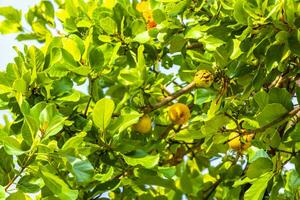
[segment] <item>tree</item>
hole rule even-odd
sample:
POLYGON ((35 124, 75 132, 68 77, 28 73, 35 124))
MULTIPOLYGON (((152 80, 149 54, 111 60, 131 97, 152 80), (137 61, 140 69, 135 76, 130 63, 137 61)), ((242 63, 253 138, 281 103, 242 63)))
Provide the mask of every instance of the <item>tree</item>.
POLYGON ((113 0, 88 1, 78 0, 55 0, 55 2, 43 1, 33 7, 24 15, 13 7, 0 7, 0 13, 3 17, 0 26, 1 34, 18 33, 17 41, 32 40, 39 41, 43 47, 27 46, 22 50, 15 48, 17 55, 12 63, 7 65, 6 71, 0 72, 0 108, 10 110, 15 119, 0 127, 0 199, 53 199, 99 199, 107 195, 112 199, 232 199, 258 200, 263 199, 300 199, 300 170, 299 103, 300 29, 300 3, 295 0, 198 0, 151 0, 147 1, 113 0), (75 88, 81 85, 88 85, 88 92, 80 91, 75 88), (24 16, 31 29, 27 30, 21 22, 24 16), (61 23, 63 30, 58 28, 61 23))

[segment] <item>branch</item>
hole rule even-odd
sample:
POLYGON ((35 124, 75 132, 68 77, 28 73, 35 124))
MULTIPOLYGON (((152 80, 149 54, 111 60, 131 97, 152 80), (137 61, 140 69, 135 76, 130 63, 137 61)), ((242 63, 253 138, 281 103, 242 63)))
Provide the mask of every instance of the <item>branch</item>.
MULTIPOLYGON (((279 123, 289 117, 293 117, 294 116, 300 112, 300 107, 296 107, 291 111, 285 114, 284 114, 278 118, 263 126, 259 128, 252 130, 248 131, 242 134, 245 135, 256 134, 256 133, 263 132, 267 129, 279 123)), ((224 142, 224 144, 225 144, 238 137, 240 137, 240 135, 241 133, 238 131, 240 130, 232 130, 239 133, 240 133, 239 135, 236 136, 224 142)))
POLYGON ((159 102, 153 105, 151 105, 145 108, 144 111, 146 113, 152 112, 153 111, 167 104, 173 100, 186 93, 190 92, 195 86, 195 82, 191 82, 191 83, 184 87, 180 90, 169 96, 165 98, 159 102))
POLYGON ((22 174, 29 164, 34 154, 30 154, 32 155, 28 156, 24 164, 19 171, 9 182, 5 187, 4 189, 6 193, 10 187, 15 181, 18 177, 22 175, 22 174))
POLYGON ((295 115, 299 112, 300 112, 300 107, 297 107, 295 108, 291 111, 285 114, 284 114, 278 118, 269 123, 264 126, 260 128, 255 129, 249 132, 253 132, 248 134, 250 134, 254 133, 263 132, 267 129, 277 124, 278 123, 279 123, 289 117, 293 117, 295 115))
POLYGON ((91 96, 88 101, 84 112, 84 116, 86 119, 87 115, 88 109, 92 99, 92 96, 91 96))

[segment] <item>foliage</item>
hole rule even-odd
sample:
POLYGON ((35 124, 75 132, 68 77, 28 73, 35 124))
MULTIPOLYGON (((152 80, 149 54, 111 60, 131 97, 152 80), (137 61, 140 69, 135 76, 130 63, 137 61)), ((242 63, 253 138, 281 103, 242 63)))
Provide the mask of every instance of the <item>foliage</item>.
POLYGON ((17 55, 12 63, 7 65, 6 71, 0 72, 0 109, 9 109, 13 116, 13 120, 0 127, 0 199, 30 199, 33 195, 37 199, 96 199, 107 195, 112 199, 180 199, 184 196, 189 199, 296 199, 300 199, 300 144, 298 116, 300 110, 296 102, 300 100, 299 78, 300 54, 300 2, 296 0, 150 0, 142 4, 136 0, 55 0, 55 2, 42 1, 24 14, 12 7, 0 7, 0 33, 18 33, 17 41, 32 40, 39 41, 43 47, 27 46, 22 50, 15 47, 17 55), (188 104, 191 114, 186 124, 173 124, 168 116, 168 108, 175 103, 188 104), (241 152, 229 148, 229 135, 233 132, 237 133, 241 143, 247 142, 240 136, 245 131, 254 135, 250 148, 241 152), (207 70, 213 74, 213 84, 208 88, 195 88, 194 75, 198 70, 207 70), (145 113, 150 117, 152 122, 151 133, 140 134, 132 128, 145 113), (88 91, 79 91, 77 86, 88 85, 88 91), (30 28, 24 28, 25 21, 30 28))

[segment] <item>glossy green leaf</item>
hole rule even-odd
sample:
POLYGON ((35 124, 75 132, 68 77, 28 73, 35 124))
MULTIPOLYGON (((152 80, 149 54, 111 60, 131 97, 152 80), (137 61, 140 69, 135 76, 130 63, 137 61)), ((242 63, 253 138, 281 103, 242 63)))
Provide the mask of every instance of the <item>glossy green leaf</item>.
POLYGON ((43 138, 47 138, 51 136, 55 135, 60 131, 61 131, 64 125, 65 117, 64 117, 61 115, 53 104, 49 104, 44 108, 40 114, 39 118, 40 122, 40 130, 42 131, 43 137, 43 138))
POLYGON ((25 140, 28 144, 32 144, 32 143, 34 140, 39 129, 39 125, 37 121, 33 117, 29 115, 25 115, 23 125, 21 131, 22 131, 22 135, 25 140))
POLYGON ((28 175, 26 175, 22 177, 18 182, 16 187, 20 190, 26 193, 35 193, 39 191, 40 189, 39 185, 34 183, 33 179, 32 181, 32 176, 28 175))
POLYGON ((92 68, 93 69, 97 71, 100 71, 104 63, 104 56, 101 50, 102 49, 97 48, 93 48, 90 52, 89 54, 89 58, 90 64, 92 68))
POLYGON ((287 173, 287 181, 285 187, 285 189, 293 193, 294 192, 296 192, 300 186, 300 176, 297 171, 293 170, 291 170, 291 171, 287 173))
POLYGON ((180 52, 182 48, 183 48, 186 43, 186 40, 182 37, 184 36, 176 35, 172 37, 170 41, 170 53, 180 52))
POLYGON ((257 159, 249 165, 249 167, 247 171, 247 176, 250 178, 257 178, 261 175, 272 170, 273 168, 273 164, 271 160, 270 159, 261 157, 257 159))
POLYGON ((10 155, 20 155, 25 153, 27 152, 23 150, 20 143, 16 138, 9 136, 5 136, 0 138, 0 141, 4 146, 5 151, 10 155))
POLYGON ((149 155, 142 151, 137 151, 135 152, 134 152, 129 155, 122 155, 124 159, 127 164, 132 166, 141 165, 146 168, 151 168, 155 167, 158 163, 160 157, 159 154, 153 155, 149 155))
POLYGON ((278 45, 272 45, 268 50, 266 56, 266 65, 269 71, 271 71, 274 65, 276 65, 275 66, 279 64, 283 55, 284 47, 283 43, 278 45))
POLYGON ((194 100, 195 104, 200 105, 201 105, 208 102, 212 101, 216 96, 216 92, 210 89, 200 88, 196 90, 194 100))
POLYGON ((269 95, 264 91, 259 91, 259 92, 255 94, 254 98, 255 102, 259 105, 260 109, 263 109, 269 102, 269 95))
POLYGON ((291 100, 291 96, 289 92, 286 89, 282 88, 272 88, 269 92, 269 103, 279 103, 284 106, 287 110, 291 110, 293 108, 293 104, 291 100))
POLYGON ((53 174, 42 170, 41 172, 40 172, 44 182, 48 189, 56 195, 61 199, 72 200, 77 199, 78 195, 78 190, 74 190, 70 189, 68 185, 62 180, 57 176, 53 174))
POLYGON ((257 120, 261 126, 263 126, 270 123, 275 120, 281 117, 287 113, 287 111, 285 107, 278 103, 273 103, 265 106, 263 110, 257 116, 257 120))
POLYGON ((93 173, 94 173, 94 169, 90 162, 86 159, 81 159, 73 157, 67 157, 69 162, 71 166, 71 170, 73 174, 76 178, 79 184, 80 183, 86 183, 92 181, 93 173))
POLYGON ((103 30, 108 34, 113 34, 117 31, 117 27, 116 23, 113 19, 109 17, 104 17, 106 18, 100 19, 100 25, 103 30))
POLYGON ((96 103, 93 112, 93 120, 96 126, 102 131, 104 131, 109 124, 111 120, 112 116, 115 106, 113 100, 107 98, 103 98, 96 103))
POLYGON ((0 21, 0 33, 5 34, 18 32, 22 30, 21 23, 21 12, 10 6, 6 6, 8 7, 0 7, 0 15, 4 17, 5 19, 0 21))
POLYGON ((262 176, 253 183, 250 188, 246 191, 245 196, 244 195, 245 200, 259 200, 263 199, 264 193, 268 185, 268 183, 273 176, 274 175, 270 172, 268 173, 267 173, 262 176))

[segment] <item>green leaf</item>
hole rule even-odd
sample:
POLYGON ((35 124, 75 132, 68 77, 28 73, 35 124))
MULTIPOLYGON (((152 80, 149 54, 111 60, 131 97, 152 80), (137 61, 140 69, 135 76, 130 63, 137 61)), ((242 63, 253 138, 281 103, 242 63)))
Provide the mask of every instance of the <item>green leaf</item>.
POLYGON ((159 9, 155 9, 154 11, 153 9, 153 13, 152 11, 153 15, 154 21, 159 24, 160 23, 164 21, 166 19, 165 12, 159 9))
POLYGON ((127 129, 129 127, 138 122, 140 117, 141 117, 141 114, 137 113, 131 114, 127 114, 127 113, 123 115, 122 115, 117 118, 117 120, 113 121, 112 125, 111 125, 110 129, 112 133, 120 133, 127 129))
POLYGON ((70 95, 64 96, 56 99, 59 101, 66 102, 76 102, 80 100, 81 95, 79 91, 73 90, 70 95))
POLYGON ((39 129, 39 123, 37 122, 36 121, 33 116, 27 115, 25 115, 23 125, 21 130, 22 134, 22 135, 24 139, 27 143, 27 144, 31 145, 34 140, 39 129))
POLYGON ((136 150, 138 151, 133 152, 130 154, 124 155, 122 154, 123 157, 125 161, 128 165, 134 166, 141 165, 146 168, 152 168, 156 166, 158 164, 159 158, 160 157, 159 154, 153 155, 149 155, 146 153, 140 150, 136 150))
POLYGON ((51 136, 55 135, 60 131, 61 131, 64 125, 64 122, 66 118, 61 115, 54 104, 49 104, 44 108, 40 114, 39 118, 40 122, 40 130, 42 130, 43 138, 45 139, 51 136))
POLYGON ((262 90, 255 94, 254 99, 256 103, 257 103, 261 110, 269 103, 269 96, 266 92, 262 90))
POLYGON ((147 31, 137 34, 133 40, 134 41, 141 43, 145 43, 149 41, 150 39, 150 37, 148 31, 147 31))
POLYGON ((18 182, 16 188, 26 193, 35 193, 39 191, 40 189, 39 185, 38 184, 34 184, 33 180, 31 179, 34 178, 30 175, 26 175, 22 177, 18 182))
POLYGON ((117 78, 118 78, 118 80, 122 85, 126 86, 139 87, 143 84, 143 80, 142 80, 138 70, 137 68, 123 68, 120 72, 120 73, 117 78))
POLYGON ((136 182, 141 185, 151 185, 163 187, 172 189, 173 190, 177 190, 175 186, 175 184, 174 180, 170 179, 163 178, 159 176, 156 172, 148 169, 141 168, 137 168, 134 172, 134 174, 137 178, 136 182))
POLYGON ((172 177, 174 177, 176 173, 176 167, 174 166, 170 166, 172 167, 158 167, 158 172, 160 173, 167 178, 172 179, 172 177))
POLYGON ((265 158, 270 159, 269 154, 268 156, 267 152, 262 149, 258 149, 254 148, 255 149, 251 149, 248 151, 249 155, 249 163, 251 163, 260 158, 265 158))
POLYGON ((4 200, 6 196, 6 193, 4 187, 0 185, 0 200, 4 200))
POLYGON ((41 173, 41 177, 42 177, 45 184, 53 194, 57 195, 60 199, 71 200, 77 199, 78 195, 78 190, 74 190, 70 189, 66 183, 57 176, 51 173, 45 171, 44 172, 42 168, 40 172, 41 173))
POLYGON ((10 93, 12 90, 13 89, 5 85, 0 84, 0 94, 3 94, 10 93))
POLYGON ((183 48, 186 43, 186 40, 182 37, 184 36, 178 35, 173 36, 170 40, 170 47, 169 52, 171 53, 180 52, 182 48, 183 48))
POLYGON ((52 86, 51 95, 54 96, 61 96, 65 94, 71 93, 73 86, 73 82, 69 79, 71 78, 65 77, 61 77, 63 78, 53 81, 52 86))
POLYGON ((134 20, 131 25, 131 30, 133 35, 135 36, 146 31, 146 26, 144 20, 138 19, 136 20, 134 20))
POLYGON ((67 158, 71 166, 71 170, 74 176, 75 176, 78 183, 87 183, 91 181, 94 173, 94 169, 89 160, 85 159, 81 159, 73 157, 68 156, 67 158))
POLYGON ((142 45, 140 45, 138 49, 138 58, 137 69, 139 73, 140 79, 143 80, 144 80, 144 79, 146 75, 146 65, 144 55, 144 46, 142 45))
POLYGON ((115 21, 110 17, 107 17, 100 19, 100 25, 103 30, 108 34, 113 34, 117 32, 117 25, 115 21))
POLYGON ((273 168, 273 164, 271 160, 270 159, 261 157, 261 158, 256 159, 255 161, 250 164, 246 174, 249 178, 257 178, 261 176, 263 174, 272 170, 273 168))
POLYGON ((62 38, 62 40, 63 48, 69 53, 70 53, 75 61, 80 61, 81 57, 81 51, 79 47, 79 46, 76 41, 70 38, 62 38))
POLYGON ((244 198, 246 200, 261 200, 263 198, 264 194, 265 191, 268 185, 268 183, 273 176, 274 175, 270 172, 265 174, 255 181, 252 185, 246 192, 244 198))
POLYGON ((292 32, 288 38, 288 44, 291 51, 298 56, 300 56, 300 42, 298 38, 299 38, 299 31, 297 32, 293 31, 295 32, 292 32))
POLYGON ((0 22, 0 33, 5 34, 13 33, 18 32, 22 30, 21 21, 21 12, 10 6, 6 7, 0 7, 0 15, 4 17, 5 19, 1 21, 0 22))
POLYGON ((25 153, 27 152, 23 150, 21 146, 21 145, 18 140, 13 137, 9 136, 1 136, 0 139, 1 142, 3 143, 5 151, 10 155, 20 155, 25 153))
POLYGON ((296 170, 292 170, 288 172, 287 173, 285 189, 288 191, 292 193, 297 192, 300 186, 300 176, 297 172, 296 170))
POLYGON ((239 0, 241 1, 236 1, 234 5, 234 13, 233 15, 236 21, 241 24, 248 24, 248 15, 246 11, 245 12, 244 3, 245 1, 243 0, 239 0))
POLYGON ((29 200, 28 196, 26 195, 22 192, 20 191, 16 191, 18 192, 12 193, 5 199, 8 200, 29 200))
POLYGON ((19 92, 23 94, 27 94, 26 93, 28 90, 28 86, 27 82, 23 79, 16 79, 13 84, 14 91, 15 89, 18 93, 19 92))
POLYGON ((85 132, 81 132, 75 136, 72 137, 66 141, 61 149, 64 150, 73 149, 71 150, 75 149, 79 148, 79 147, 83 142, 83 140, 87 133, 85 132))
POLYGON ((93 112, 93 120, 96 126, 102 131, 104 131, 109 124, 111 120, 112 115, 115 107, 113 100, 107 98, 103 98, 96 103, 93 112))
POLYGON ((27 54, 27 58, 29 66, 30 69, 31 67, 31 83, 32 83, 36 80, 37 76, 37 72, 42 70, 44 66, 44 55, 42 51, 34 46, 31 46, 28 50, 27 54))
POLYGON ((266 61, 265 59, 266 66, 269 72, 270 71, 271 71, 275 65, 277 67, 280 62, 283 55, 285 45, 283 44, 274 44, 276 45, 272 45, 268 50, 266 54, 266 61))
POLYGON ((196 130, 192 128, 190 129, 184 129, 180 131, 177 133, 176 134, 175 139, 177 140, 186 141, 186 142, 196 139, 200 139, 204 137, 204 135, 198 130, 196 130))
POLYGON ((211 101, 216 98, 216 91, 215 91, 211 89, 202 88, 198 88, 195 92, 194 101, 194 103, 198 105, 202 105, 203 104, 211 101))
POLYGON ((283 106, 288 110, 292 110, 293 108, 293 104, 291 100, 292 99, 291 94, 286 90, 288 89, 282 88, 272 88, 269 92, 269 103, 279 103, 283 106))
POLYGON ((102 68, 104 63, 104 56, 102 51, 100 51, 102 50, 98 48, 94 48, 90 51, 89 56, 89 61, 92 68, 93 69, 97 71, 101 71, 102 68))
POLYGON ((293 142, 299 142, 300 140, 300 133, 299 135, 300 127, 300 123, 297 123, 294 129, 289 133, 289 137, 291 138, 293 142))
POLYGON ((289 26, 293 27, 294 26, 295 16, 295 7, 294 3, 295 4, 294 0, 288 0, 284 1, 284 7, 286 18, 287 23, 288 21, 289 26))
POLYGON ((108 181, 113 178, 114 170, 114 168, 112 167, 110 167, 107 173, 96 174, 93 179, 99 181, 101 183, 107 182, 108 181))
POLYGON ((281 117, 285 114, 287 113, 287 111, 285 107, 278 103, 273 103, 265 106, 263 110, 257 116, 257 121, 259 122, 260 126, 263 126, 270 123, 271 122, 281 117))
POLYGON ((185 0, 181 0, 183 1, 180 1, 176 3, 171 2, 166 5, 165 11, 168 15, 172 16, 176 16, 183 12, 186 8, 189 1, 185 0))

